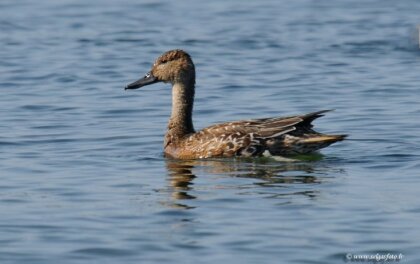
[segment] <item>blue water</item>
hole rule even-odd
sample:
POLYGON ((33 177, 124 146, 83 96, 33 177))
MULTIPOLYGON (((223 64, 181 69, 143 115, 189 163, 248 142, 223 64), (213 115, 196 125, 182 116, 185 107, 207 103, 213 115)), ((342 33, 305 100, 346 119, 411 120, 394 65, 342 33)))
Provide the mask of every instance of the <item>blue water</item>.
POLYGON ((308 0, 288 1, 265 0, 252 3, 231 0, 199 1, 98 1, 71 0, 58 1, 2 0, 0 4, 0 170, 0 263, 323 263, 343 263, 346 254, 404 254, 403 263, 420 263, 420 200, 420 105, 419 78, 420 52, 413 36, 420 19, 420 1, 312 1, 308 0), (255 160, 210 160, 183 162, 165 159, 162 154, 162 143, 171 104, 170 86, 158 84, 134 91, 124 91, 123 87, 148 71, 155 58, 163 52, 175 48, 185 49, 193 57, 197 71, 197 86, 194 116, 195 127, 200 128, 223 121, 296 114, 325 109, 337 109, 314 123, 320 132, 350 134, 350 139, 323 150, 323 157, 317 160, 291 163, 255 160))

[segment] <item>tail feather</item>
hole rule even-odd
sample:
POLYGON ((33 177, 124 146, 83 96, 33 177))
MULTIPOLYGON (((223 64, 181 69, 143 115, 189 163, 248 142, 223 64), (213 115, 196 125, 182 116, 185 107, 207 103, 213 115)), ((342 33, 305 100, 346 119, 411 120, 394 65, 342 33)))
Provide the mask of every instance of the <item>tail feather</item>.
POLYGON ((326 147, 336 142, 344 140, 348 135, 331 135, 319 133, 312 129, 313 125, 311 123, 316 119, 323 116, 326 112, 333 111, 331 110, 325 110, 294 117, 291 118, 298 118, 298 123, 291 123, 290 118, 286 120, 290 123, 290 130, 285 130, 284 127, 279 137, 267 137, 266 145, 271 155, 286 155, 305 154, 313 152, 326 147))
POLYGON ((312 134, 305 137, 285 136, 282 141, 276 141, 268 145, 269 151, 272 155, 286 155, 305 154, 313 152, 326 147, 336 142, 344 140, 348 135, 334 135, 316 134, 312 134))
POLYGON ((303 138, 297 141, 295 146, 291 146, 297 153, 301 153, 301 154, 313 152, 326 147, 336 142, 341 141, 345 139, 347 135, 334 135, 318 134, 307 138, 303 138))
POLYGON ((329 135, 319 134, 321 135, 316 135, 312 137, 306 138, 300 140, 300 143, 307 144, 313 144, 332 143, 344 140, 347 136, 348 135, 329 135))

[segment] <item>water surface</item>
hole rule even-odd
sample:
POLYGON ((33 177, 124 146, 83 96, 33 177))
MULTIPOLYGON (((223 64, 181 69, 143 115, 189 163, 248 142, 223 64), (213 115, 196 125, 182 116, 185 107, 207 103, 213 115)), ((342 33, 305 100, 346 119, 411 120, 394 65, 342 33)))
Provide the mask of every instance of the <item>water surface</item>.
POLYGON ((345 254, 403 253, 405 263, 418 263, 420 205, 417 194, 420 187, 419 90, 420 53, 411 33, 419 21, 420 5, 418 1, 259 1, 251 4, 230 0, 173 2, 167 1, 50 1, 7 1, 0 2, 0 90, 0 162, 1 174, 0 195, 0 263, 148 263, 153 262, 218 263, 343 263, 345 254), (148 71, 154 59, 163 52, 174 48, 186 49, 192 56, 197 68, 197 87, 194 120, 197 129, 222 121, 295 114, 326 109, 337 109, 315 122, 319 130, 328 133, 349 133, 351 139, 324 149, 321 160, 290 163, 261 160, 225 160, 177 161, 165 159, 162 154, 163 136, 170 109, 170 86, 159 84, 134 91, 123 91, 123 87, 148 71))

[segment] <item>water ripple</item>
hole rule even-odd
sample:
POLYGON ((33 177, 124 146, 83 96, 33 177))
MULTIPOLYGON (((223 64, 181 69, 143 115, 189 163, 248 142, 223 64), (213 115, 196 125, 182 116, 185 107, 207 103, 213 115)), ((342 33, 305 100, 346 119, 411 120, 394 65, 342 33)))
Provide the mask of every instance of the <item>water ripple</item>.
POLYGON ((419 260, 418 223, 420 208, 418 200, 420 162, 418 70, 420 49, 410 34, 417 31, 419 2, 412 0, 391 3, 380 1, 272 1, 244 2, 239 5, 234 1, 181 2, 109 1, 17 1, 5 0, 0 3, 2 14, 0 21, 0 64, 2 96, 0 100, 0 161, 2 180, 0 187, 0 263, 158 263, 179 260, 203 263, 340 263, 347 254, 403 253, 407 262, 419 260), (171 109, 171 90, 169 84, 158 84, 127 93, 123 87, 149 70, 158 54, 172 48, 183 48, 193 56, 197 72, 197 87, 193 118, 197 129, 223 121, 296 114, 324 109, 337 109, 314 123, 319 131, 330 133, 349 133, 349 139, 325 149, 322 154, 299 157, 299 161, 286 163, 265 159, 239 159, 179 161, 164 158, 162 143, 171 109))

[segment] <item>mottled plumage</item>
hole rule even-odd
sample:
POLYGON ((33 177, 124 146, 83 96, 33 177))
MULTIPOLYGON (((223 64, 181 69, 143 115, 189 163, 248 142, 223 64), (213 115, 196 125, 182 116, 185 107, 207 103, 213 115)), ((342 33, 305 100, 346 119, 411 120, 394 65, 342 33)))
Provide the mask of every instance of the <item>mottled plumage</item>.
POLYGON ((165 53, 157 59, 149 73, 144 77, 126 87, 126 89, 134 89, 160 81, 173 83, 173 99, 172 114, 168 126, 168 130, 165 136, 164 151, 166 155, 174 158, 187 159, 219 157, 277 155, 292 155, 312 152, 344 139, 346 135, 326 135, 313 131, 311 122, 329 110, 320 111, 304 115, 236 121, 214 125, 197 132, 193 129, 192 118, 195 83, 195 68, 190 56, 182 50, 173 50, 165 53))

